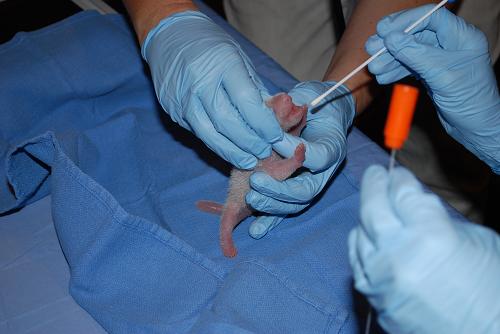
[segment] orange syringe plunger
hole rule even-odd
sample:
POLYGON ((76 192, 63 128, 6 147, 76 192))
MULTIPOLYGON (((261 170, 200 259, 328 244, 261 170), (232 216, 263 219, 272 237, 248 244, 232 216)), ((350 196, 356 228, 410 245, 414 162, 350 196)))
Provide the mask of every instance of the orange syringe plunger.
POLYGON ((395 84, 393 91, 392 96, 384 131, 385 142, 385 146, 393 150, 399 150, 408 137, 414 112, 418 98, 419 90, 412 86, 401 84, 395 84))

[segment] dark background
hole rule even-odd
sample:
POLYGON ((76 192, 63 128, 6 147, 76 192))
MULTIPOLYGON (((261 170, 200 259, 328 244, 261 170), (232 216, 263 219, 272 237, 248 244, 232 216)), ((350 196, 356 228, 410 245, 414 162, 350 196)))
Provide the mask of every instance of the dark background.
MULTIPOLYGON (((61 20, 81 10, 78 6, 69 0, 52 0, 48 1, 34 0, 7 0, 0 2, 0 43, 3 43, 11 39, 16 32, 21 31, 30 31, 38 29, 61 20)), ((120 13, 125 13, 125 8, 120 0, 103 0, 120 13)), ((222 4, 222 0, 208 0, 203 2, 208 4, 222 15, 224 16, 222 4)))

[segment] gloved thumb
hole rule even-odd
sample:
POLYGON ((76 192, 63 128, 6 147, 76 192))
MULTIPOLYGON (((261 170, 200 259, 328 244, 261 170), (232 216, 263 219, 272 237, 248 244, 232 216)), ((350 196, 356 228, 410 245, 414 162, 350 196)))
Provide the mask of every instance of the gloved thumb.
POLYGON ((392 206, 404 225, 408 226, 413 225, 422 225, 427 224, 436 225, 436 222, 446 222, 449 220, 448 215, 444 207, 441 203, 438 197, 433 194, 425 192, 421 184, 411 172, 404 168, 395 168, 392 173, 388 188, 389 198, 392 206))
POLYGON ((418 42, 415 36, 401 32, 392 32, 384 38, 384 44, 392 56, 402 64, 417 74, 425 80, 427 75, 437 72, 446 58, 445 51, 437 47, 418 42))
POLYGON ((280 223, 282 222, 286 215, 278 215, 274 216, 268 215, 262 215, 264 216, 259 216, 256 220, 252 222, 249 228, 249 233, 251 237, 255 239, 259 239, 265 236, 268 232, 274 228, 280 223))

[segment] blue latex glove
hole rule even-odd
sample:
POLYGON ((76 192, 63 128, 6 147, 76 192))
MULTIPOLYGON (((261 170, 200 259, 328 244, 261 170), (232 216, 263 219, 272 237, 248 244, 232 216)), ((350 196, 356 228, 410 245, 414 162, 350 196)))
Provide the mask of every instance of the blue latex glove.
POLYGON ((396 168, 390 176, 382 166, 371 166, 364 174, 361 189, 361 224, 352 231, 349 237, 349 256, 354 275, 356 289, 365 294, 377 312, 380 325, 390 333, 500 333, 500 238, 495 232, 478 225, 454 222, 450 218, 437 196, 424 192, 421 185, 409 171, 403 168, 396 168))
POLYGON ((377 24, 377 35, 371 37, 366 44, 366 49, 371 55, 384 46, 390 51, 380 56, 369 65, 369 69, 376 77, 379 83, 385 84, 396 81, 412 73, 424 82, 437 108, 440 120, 448 134, 489 165, 496 173, 500 173, 500 98, 488 51, 488 44, 485 36, 481 31, 450 12, 443 7, 425 20, 410 35, 402 33, 410 21, 415 21, 434 5, 429 5, 387 16, 377 24))
MULTIPOLYGON (((346 151, 346 135, 355 114, 355 103, 351 93, 345 86, 341 86, 336 92, 337 97, 316 109, 308 111, 307 118, 307 124, 301 135, 301 138, 286 135, 282 141, 273 145, 274 149, 284 156, 290 156, 301 141, 306 145, 306 160, 304 165, 311 169, 303 172, 297 176, 283 181, 278 181, 263 172, 255 172, 250 178, 250 185, 252 189, 246 196, 247 203, 257 210, 271 214, 259 217, 251 224, 249 234, 255 238, 260 238, 282 221, 286 214, 295 213, 300 211, 307 207, 314 197, 320 193, 345 157, 346 151)), ((296 105, 307 104, 336 83, 332 82, 324 82, 312 81, 299 84, 288 93, 296 105)))
POLYGON ((256 165, 258 159, 268 157, 271 153, 271 143, 283 138, 283 132, 271 109, 265 105, 265 101, 270 97, 249 59, 236 42, 207 16, 197 11, 186 11, 166 18, 150 31, 142 47, 142 54, 149 64, 157 96, 161 104, 174 121, 194 133, 209 147, 220 156, 237 167, 243 169, 250 169, 256 165))

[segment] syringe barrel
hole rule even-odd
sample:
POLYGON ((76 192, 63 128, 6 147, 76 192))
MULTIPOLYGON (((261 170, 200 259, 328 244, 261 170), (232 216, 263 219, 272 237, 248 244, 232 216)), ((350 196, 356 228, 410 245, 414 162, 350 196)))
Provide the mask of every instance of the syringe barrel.
POLYGON ((384 131, 385 142, 385 146, 389 148, 398 150, 401 148, 408 137, 410 130, 412 120, 419 94, 419 90, 415 87, 403 84, 395 84, 393 90, 391 101, 384 131))

